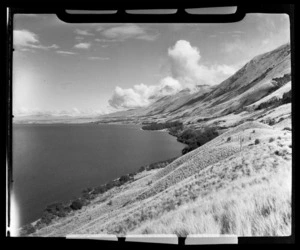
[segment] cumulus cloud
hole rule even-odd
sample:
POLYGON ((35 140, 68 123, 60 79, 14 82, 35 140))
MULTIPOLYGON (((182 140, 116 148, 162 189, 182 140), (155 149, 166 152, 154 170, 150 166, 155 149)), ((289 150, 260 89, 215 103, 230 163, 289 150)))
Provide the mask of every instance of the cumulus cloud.
POLYGON ((193 89, 197 85, 212 85, 217 84, 224 80, 231 75, 236 71, 235 67, 227 65, 212 65, 208 66, 200 63, 201 56, 198 48, 192 46, 188 41, 182 40, 178 40, 174 46, 168 49, 168 54, 170 58, 171 65, 171 69, 172 77, 179 80, 182 85, 186 88, 193 89))
POLYGON ((151 103, 161 97, 175 94, 182 90, 183 88, 179 81, 171 77, 167 77, 162 79, 158 85, 152 85, 148 86, 142 83, 137 85, 134 85, 133 88, 124 89, 117 86, 112 97, 109 101, 109 103, 113 108, 120 109, 126 109, 142 107, 148 106, 151 103))
POLYGON ((74 48, 81 49, 89 49, 91 45, 91 43, 79 43, 75 45, 74 44, 74 48))
POLYGON ((197 85, 211 85, 218 84, 236 72, 236 68, 228 65, 212 65, 208 66, 200 63, 201 57, 199 49, 197 47, 193 47, 188 41, 182 40, 178 40, 174 46, 168 49, 168 54, 170 61, 171 71, 171 75, 161 79, 158 85, 152 85, 148 86, 144 84, 135 85, 133 88, 124 89, 120 87, 116 87, 112 97, 109 101, 110 105, 115 108, 124 109, 142 107, 146 106, 161 97, 175 94, 184 89, 188 89, 192 92, 197 90, 197 85))
POLYGON ((25 50, 23 51, 30 49, 42 49, 46 50, 51 49, 58 49, 59 47, 58 45, 54 44, 50 45, 52 46, 47 46, 43 45, 40 43, 38 35, 28 30, 22 29, 24 30, 14 30, 13 33, 13 40, 14 46, 16 49, 25 50))
POLYGON ((122 41, 127 39, 132 38, 143 40, 152 41, 156 39, 157 37, 157 33, 152 30, 139 26, 135 24, 125 24, 117 26, 108 28, 109 29, 101 29, 100 32, 104 37, 108 39, 122 41))

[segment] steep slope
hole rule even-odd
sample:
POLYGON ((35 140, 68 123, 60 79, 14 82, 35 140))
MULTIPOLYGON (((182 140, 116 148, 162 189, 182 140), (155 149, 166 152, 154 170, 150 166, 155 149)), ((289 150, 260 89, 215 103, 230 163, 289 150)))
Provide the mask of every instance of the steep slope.
POLYGON ((232 76, 220 84, 203 99, 199 102, 195 102, 190 105, 188 104, 182 107, 182 110, 178 110, 177 113, 181 114, 187 110, 190 110, 190 115, 209 116, 214 116, 225 115, 237 111, 245 106, 249 105, 257 101, 276 90, 278 86, 273 79, 281 77, 291 72, 290 49, 289 43, 272 51, 256 57, 248 63, 232 76))
POLYGON ((65 218, 58 219, 50 225, 39 230, 33 235, 52 236, 62 236, 68 234, 84 234, 109 233, 121 235, 128 233, 176 233, 183 236, 189 233, 234 233, 240 235, 289 235, 291 222, 291 135, 289 131, 281 130, 256 122, 248 122, 230 130, 201 147, 183 156, 163 169, 150 172, 145 172, 135 177, 135 181, 113 189, 93 200, 91 204, 65 218))
MULTIPOLYGON (((125 117, 129 117, 137 122, 141 122, 149 120, 153 121, 181 120, 186 123, 197 123, 198 118, 211 118, 219 116, 224 116, 229 114, 244 111, 246 106, 250 105, 271 94, 290 80, 291 69, 290 44, 285 44, 274 50, 255 57, 229 78, 218 85, 210 86, 200 86, 199 90, 195 93, 190 93, 187 91, 183 91, 173 96, 168 96, 158 100, 146 108, 142 108, 121 113, 110 114, 109 117, 120 118, 125 117), (283 78, 285 81, 278 81, 283 78)), ((109 119, 107 116, 99 119, 101 120, 109 119)))

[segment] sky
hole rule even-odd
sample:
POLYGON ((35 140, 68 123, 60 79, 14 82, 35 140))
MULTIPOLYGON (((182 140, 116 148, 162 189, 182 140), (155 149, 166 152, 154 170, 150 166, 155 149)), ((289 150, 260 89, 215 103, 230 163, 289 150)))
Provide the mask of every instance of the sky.
POLYGON ((65 115, 76 116, 95 116, 128 109, 147 106, 160 97, 175 94, 183 89, 188 89, 192 92, 196 90, 196 85, 213 85, 218 84, 229 77, 255 56, 273 49, 290 41, 289 16, 284 14, 248 14, 241 22, 222 24, 134 24, 130 23, 114 24, 106 24, 96 23, 86 24, 66 23, 61 21, 53 14, 16 14, 14 20, 14 30, 13 37, 15 50, 13 56, 13 112, 15 116, 38 115, 61 116, 65 115))

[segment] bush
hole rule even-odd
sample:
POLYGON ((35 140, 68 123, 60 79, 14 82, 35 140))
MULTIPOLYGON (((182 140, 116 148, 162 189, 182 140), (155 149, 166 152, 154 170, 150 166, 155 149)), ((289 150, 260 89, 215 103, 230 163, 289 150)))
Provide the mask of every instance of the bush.
POLYGON ((86 193, 90 193, 92 190, 92 188, 87 188, 85 189, 81 192, 85 194, 86 193))
POLYGON ((45 210, 44 212, 51 214, 55 216, 61 217, 65 217, 67 213, 71 211, 69 207, 68 206, 61 203, 53 203, 55 204, 48 205, 45 210))
POLYGON ((183 124, 181 123, 183 122, 175 121, 174 122, 158 123, 154 123, 154 122, 144 126, 142 126, 143 131, 144 130, 160 130, 168 128, 169 129, 174 128, 178 129, 182 129, 183 124))
POLYGON ((218 136, 219 134, 216 127, 208 128, 210 127, 207 127, 197 130, 188 129, 183 131, 178 137, 177 140, 180 142, 187 144, 187 147, 182 150, 182 154, 185 154, 201 146, 218 136))
POLYGON ((146 170, 146 168, 147 167, 143 166, 139 168, 138 172, 142 172, 146 170))
POLYGON ((119 180, 121 184, 121 185, 129 181, 130 179, 129 175, 124 175, 120 177, 119 180))
POLYGON ((112 200, 111 200, 106 204, 110 206, 112 205, 112 200))
POLYGON ((23 226, 20 233, 21 236, 25 236, 33 233, 37 230, 35 228, 32 224, 28 224, 24 226, 23 226))
POLYGON ((81 201, 78 199, 74 201, 73 201, 70 206, 72 208, 70 209, 77 210, 81 209, 83 205, 81 201))
POLYGON ((182 155, 183 155, 194 150, 194 149, 198 148, 198 145, 197 144, 194 144, 190 145, 182 149, 182 155))
POLYGON ((91 193, 95 195, 96 194, 101 194, 107 191, 107 189, 105 185, 101 185, 101 186, 96 187, 91 193))
POLYGON ((276 123, 274 119, 271 119, 267 122, 269 126, 272 126, 276 123))
POLYGON ((231 137, 228 137, 227 140, 227 142, 231 141, 231 137))
POLYGON ((272 136, 269 140, 270 143, 274 141, 275 140, 272 136))
POLYGON ((259 144, 260 142, 260 140, 258 139, 255 140, 255 145, 259 144))
POLYGON ((291 91, 291 90, 288 92, 283 94, 282 100, 282 104, 290 103, 292 98, 291 91))
POLYGON ((111 181, 109 182, 105 185, 106 189, 106 190, 110 190, 112 188, 116 186, 114 182, 115 181, 111 181))
POLYGON ((45 224, 46 225, 50 224, 50 223, 55 217, 54 215, 48 212, 44 212, 40 220, 41 224, 45 224))

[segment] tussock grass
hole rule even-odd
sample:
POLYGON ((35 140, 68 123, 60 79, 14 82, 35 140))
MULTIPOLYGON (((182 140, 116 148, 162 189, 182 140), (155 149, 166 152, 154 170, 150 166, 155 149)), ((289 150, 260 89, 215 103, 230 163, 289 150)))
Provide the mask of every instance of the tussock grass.
POLYGON ((130 233, 142 233, 146 234, 163 233, 174 233, 180 236, 184 236, 191 233, 196 234, 223 234, 232 233, 240 235, 253 235, 257 236, 278 235, 286 235, 290 234, 291 216, 291 150, 289 146, 291 142, 290 134, 284 135, 284 131, 276 130, 267 125, 250 122, 228 131, 199 148, 181 157, 170 164, 165 169, 140 172, 135 181, 113 189, 106 194, 93 201, 92 206, 84 207, 81 213, 74 212, 72 217, 66 218, 35 233, 36 235, 61 236, 70 233, 112 233, 120 236, 130 233), (248 139, 251 134, 251 139, 244 141, 242 150, 239 145, 241 136, 248 139), (279 135, 282 139, 269 143, 270 138, 278 138, 279 135), (229 142, 225 142, 229 135, 233 139, 229 142), (254 143, 255 139, 260 139, 260 143, 256 145, 254 143), (97 203, 97 201, 105 198, 106 202, 97 203), (106 205, 109 200, 113 201, 111 205, 106 205), (254 128, 256 132, 252 133, 254 128))
POLYGON ((179 236, 184 236, 188 234, 236 234, 240 236, 287 236, 291 234, 291 193, 289 185, 290 179, 290 172, 286 171, 285 173, 281 172, 269 179, 264 177, 245 180, 240 181, 239 185, 221 191, 215 192, 203 198, 199 198, 195 202, 189 203, 179 209, 168 214, 156 220, 148 222, 131 233, 147 233, 160 234, 179 233, 179 236), (281 177, 284 173, 284 178, 281 177))
POLYGON ((224 159, 234 154, 242 149, 240 142, 241 136, 245 137, 250 135, 250 130, 256 127, 259 132, 254 136, 259 137, 263 134, 269 135, 273 130, 270 126, 256 122, 246 122, 229 131, 226 132, 195 150, 179 158, 157 173, 152 179, 154 183, 150 188, 140 195, 137 199, 142 200, 155 194, 167 188, 192 175, 202 169, 208 166, 224 159), (226 142, 228 137, 231 138, 230 142, 226 142), (223 142, 225 138, 226 143, 223 142))

